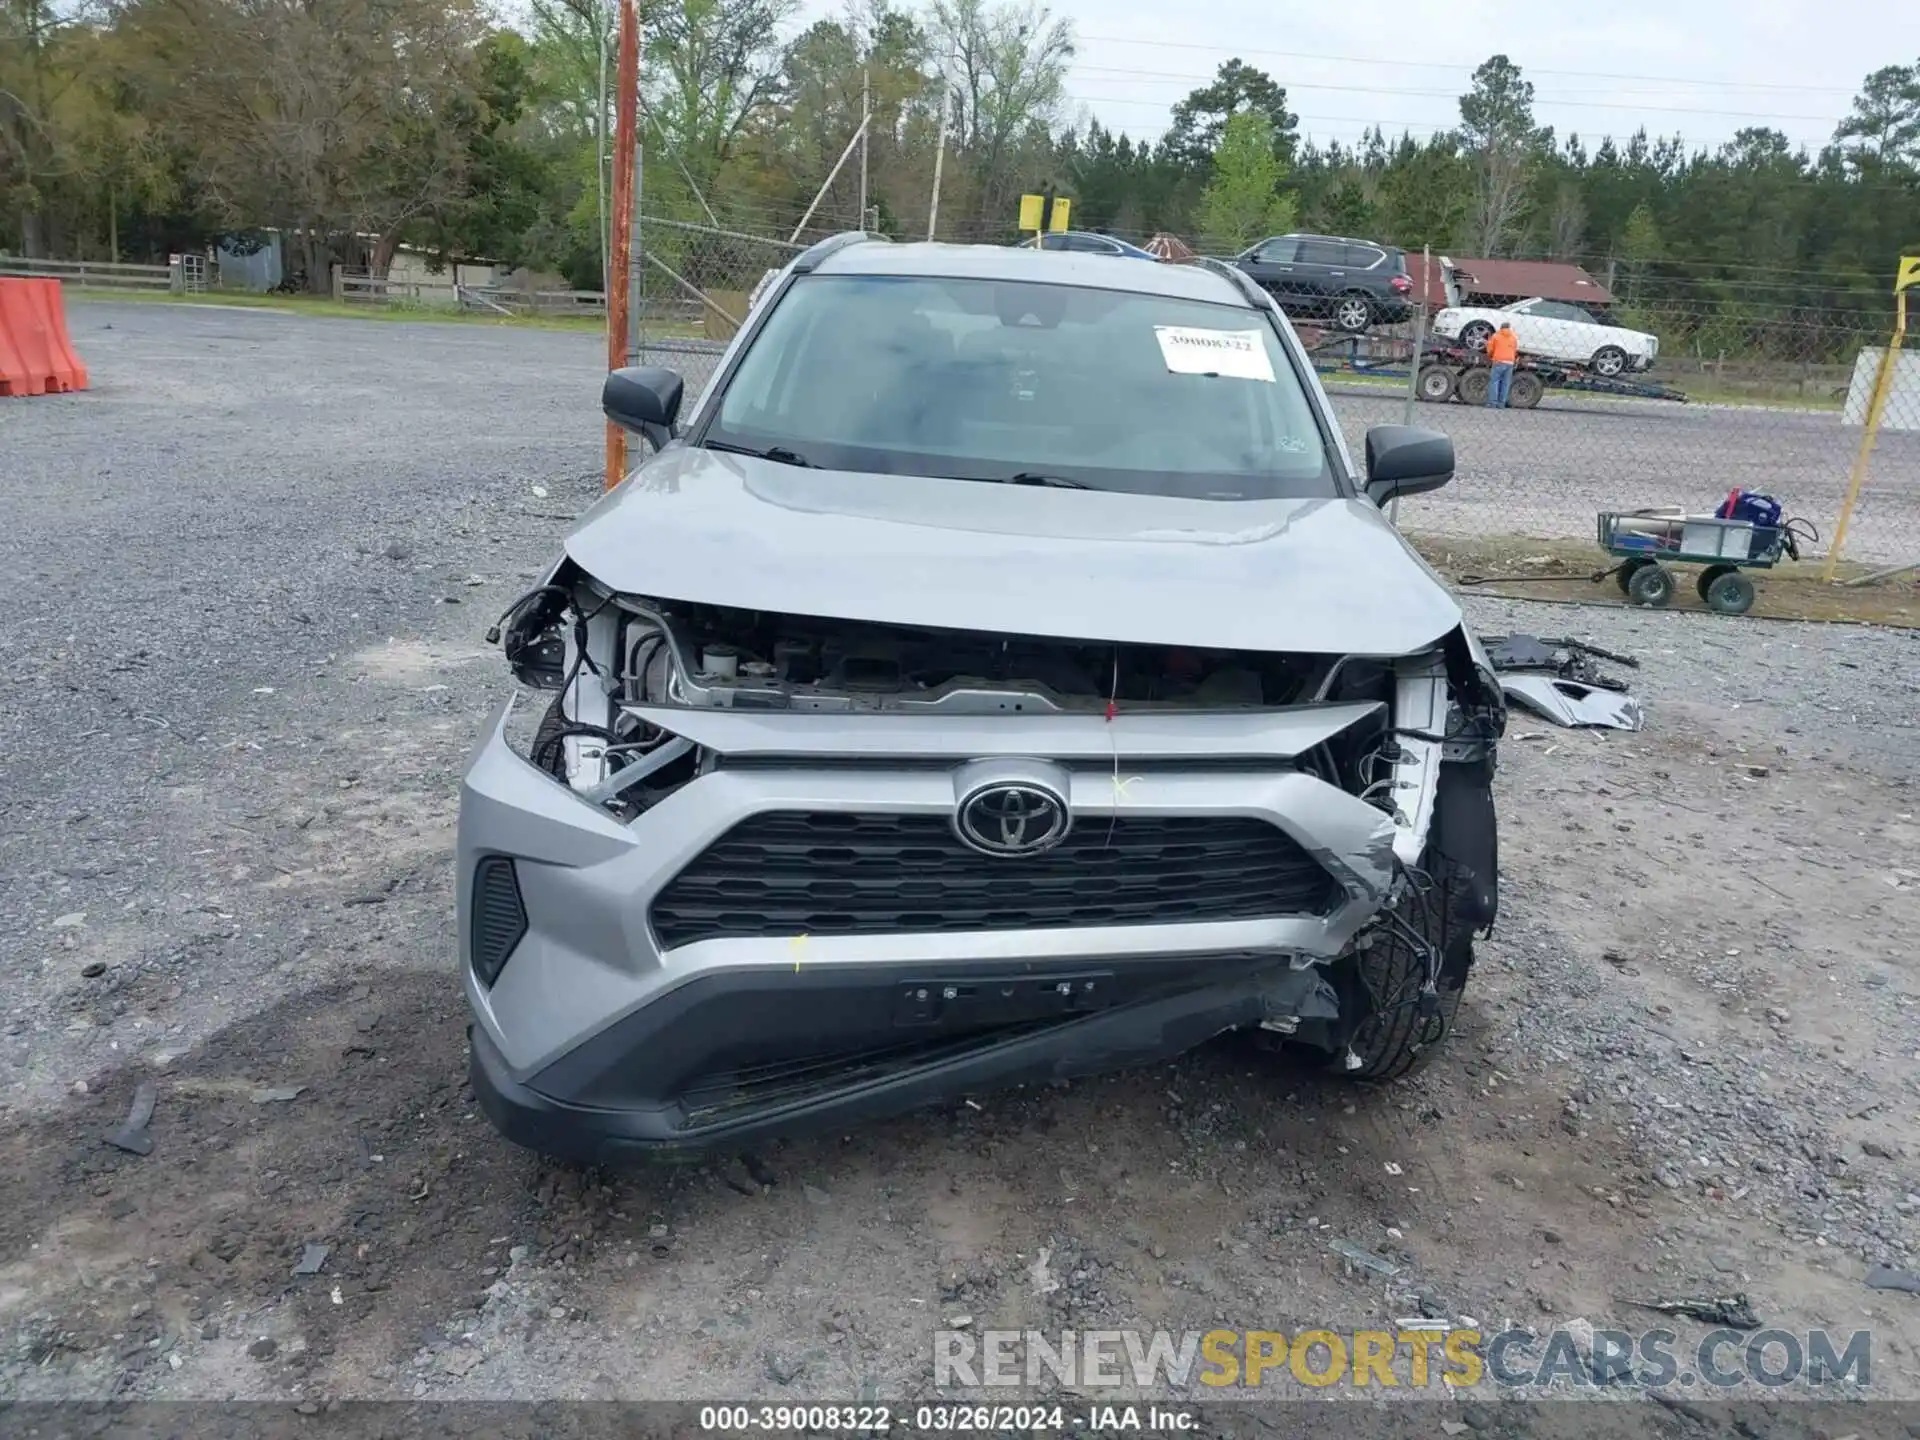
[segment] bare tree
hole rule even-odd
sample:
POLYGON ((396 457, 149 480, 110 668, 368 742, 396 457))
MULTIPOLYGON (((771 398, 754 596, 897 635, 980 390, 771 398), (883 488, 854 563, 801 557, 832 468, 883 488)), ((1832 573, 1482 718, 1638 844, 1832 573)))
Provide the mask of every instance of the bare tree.
POLYGON ((1528 186, 1544 137, 1532 120, 1533 86, 1505 55, 1494 55, 1474 72, 1472 89, 1460 98, 1461 141, 1475 169, 1476 186, 1467 239, 1476 253, 1497 257, 1517 237, 1529 213, 1528 186))
POLYGON ((1550 219, 1549 253, 1553 259, 1569 260, 1578 256, 1584 248, 1587 211, 1578 186, 1571 183, 1562 183, 1556 193, 1555 204, 1550 219))
POLYGON ((975 211, 982 220, 1006 219, 1028 142, 1050 142, 1065 96, 1066 72, 1076 49, 1071 27, 1038 3, 988 5, 987 0, 936 0, 931 14, 937 52, 953 56, 953 82, 958 105, 955 128, 960 147, 968 153, 978 188, 975 211))

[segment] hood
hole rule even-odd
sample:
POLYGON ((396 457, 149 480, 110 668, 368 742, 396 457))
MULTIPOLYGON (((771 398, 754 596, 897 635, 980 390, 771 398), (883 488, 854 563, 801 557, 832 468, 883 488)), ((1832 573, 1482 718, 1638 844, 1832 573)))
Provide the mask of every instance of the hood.
POLYGON ((1343 499, 1223 502, 807 469, 714 451, 675 446, 657 456, 584 514, 565 539, 567 556, 605 586, 623 593, 746 609, 924 627, 1181 647, 1388 655, 1408 654, 1437 641, 1462 622, 1455 598, 1369 502, 1343 499))

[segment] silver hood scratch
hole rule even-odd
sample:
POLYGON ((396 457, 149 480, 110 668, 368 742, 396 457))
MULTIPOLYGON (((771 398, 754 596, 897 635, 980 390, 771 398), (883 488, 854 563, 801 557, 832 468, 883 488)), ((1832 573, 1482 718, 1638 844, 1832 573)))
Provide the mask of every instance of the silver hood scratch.
POLYGON ((1377 510, 1364 500, 1333 499, 1224 502, 807 469, 677 445, 656 456, 586 512, 565 538, 567 556, 599 582, 616 591, 692 603, 894 624, 1072 639, 1209 648, 1396 656, 1431 646, 1463 623, 1458 601, 1377 510))

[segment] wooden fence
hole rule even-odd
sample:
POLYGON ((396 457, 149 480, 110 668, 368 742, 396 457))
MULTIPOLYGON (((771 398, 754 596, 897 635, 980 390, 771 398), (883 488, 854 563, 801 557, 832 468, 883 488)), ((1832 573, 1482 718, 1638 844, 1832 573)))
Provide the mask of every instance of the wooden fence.
POLYGON ((606 296, 600 292, 574 291, 530 291, 511 288, 459 285, 450 280, 412 281, 354 273, 336 265, 333 275, 334 299, 345 302, 450 309, 517 315, 604 317, 606 296))
POLYGON ((69 261, 8 256, 0 256, 0 277, 59 278, 64 284, 84 288, 181 292, 185 287, 181 266, 91 261, 69 261))

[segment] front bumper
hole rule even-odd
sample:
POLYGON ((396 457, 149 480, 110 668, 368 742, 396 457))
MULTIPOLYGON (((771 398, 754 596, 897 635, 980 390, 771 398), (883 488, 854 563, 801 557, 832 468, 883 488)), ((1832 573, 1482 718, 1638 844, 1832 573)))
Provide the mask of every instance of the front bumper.
POLYGON ((738 826, 770 814, 951 817, 960 779, 984 766, 1056 765, 993 754, 979 718, 916 719, 911 757, 898 753, 901 727, 879 720, 860 729, 862 756, 810 739, 804 754, 768 739, 783 721, 713 712, 684 716, 684 729, 741 765, 721 764, 625 824, 534 767, 507 745, 502 705, 463 780, 457 863, 460 956, 472 1017, 472 1079, 485 1111, 510 1139, 589 1161, 645 1150, 696 1150, 769 1132, 882 1114, 993 1085, 1099 1071, 1178 1053, 1231 1026, 1315 1013, 1318 964, 1341 954, 1389 896, 1396 857, 1416 853, 1438 757, 1411 741, 1400 767, 1410 798, 1395 818, 1291 766, 1349 706, 1223 718, 1213 755, 1181 760, 1165 716, 1114 725, 1101 762, 1079 720, 993 726, 1026 754, 1085 755, 1059 767, 1077 825, 1090 835, 1137 817, 1188 817, 1274 826, 1334 877, 1310 913, 1054 927, 729 934, 664 946, 653 903, 672 882, 738 826), (496 855, 511 859, 525 924, 491 986, 474 972, 474 869, 496 855), (1249 755, 1223 766, 1220 745, 1249 755))
POLYGON ((585 1165, 688 1154, 883 1117, 1008 1085, 1073 1078, 1174 1057, 1225 1031, 1280 1016, 1333 1014, 1333 995, 1314 969, 1295 970, 1269 956, 1212 956, 1200 986, 1187 962, 1128 968, 985 966, 956 971, 944 986, 928 968, 902 965, 707 974, 590 1038, 532 1080, 519 1080, 484 1026, 470 1026, 470 1079, 482 1109, 507 1139, 585 1165), (933 1014, 915 1024, 903 1023, 902 1007, 933 1014), (970 992, 943 1002, 946 989, 970 992))

